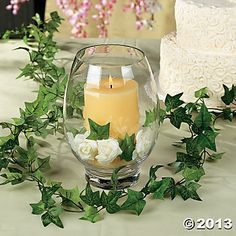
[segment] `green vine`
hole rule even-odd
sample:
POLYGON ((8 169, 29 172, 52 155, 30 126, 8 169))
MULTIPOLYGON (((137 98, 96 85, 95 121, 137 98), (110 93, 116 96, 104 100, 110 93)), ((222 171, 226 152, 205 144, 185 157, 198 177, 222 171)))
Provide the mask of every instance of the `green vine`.
MULTIPOLYGON (((177 152, 176 161, 165 166, 161 165, 151 166, 149 173, 149 178, 145 186, 138 191, 127 189, 121 190, 117 189, 118 177, 121 168, 115 170, 112 176, 112 191, 94 191, 88 183, 85 189, 81 191, 76 187, 72 189, 64 189, 59 182, 46 179, 44 174, 50 167, 50 157, 41 155, 37 152, 38 146, 37 136, 45 138, 50 134, 62 131, 62 101, 68 76, 63 68, 55 64, 55 56, 58 51, 58 46, 52 38, 62 20, 57 13, 53 12, 50 19, 43 23, 36 14, 34 23, 23 29, 24 41, 27 47, 19 47, 29 54, 30 63, 21 69, 21 73, 18 77, 26 77, 39 83, 38 96, 34 102, 26 102, 24 109, 20 109, 20 118, 13 118, 13 122, 1 122, 0 126, 4 129, 9 131, 9 135, 0 137, 0 171, 2 179, 1 185, 11 183, 12 185, 21 184, 27 181, 36 183, 41 196, 39 202, 29 204, 32 208, 32 214, 40 215, 44 227, 52 223, 63 229, 63 224, 60 217, 62 211, 77 212, 82 215, 80 219, 95 222, 101 219, 101 211, 111 214, 121 211, 131 211, 140 215, 146 204, 147 197, 151 195, 155 199, 174 198, 178 195, 185 199, 201 200, 197 192, 200 186, 200 178, 205 175, 204 166, 205 161, 215 161, 222 158, 223 153, 218 153, 215 142, 218 132, 214 127, 215 121, 221 117, 226 120, 232 121, 235 111, 227 107, 215 115, 209 111, 204 101, 209 97, 207 87, 195 92, 196 102, 185 104, 181 99, 182 93, 174 96, 167 95, 165 102, 165 109, 160 109, 161 121, 169 120, 172 125, 179 130, 184 123, 189 128, 189 136, 184 138, 177 144, 184 147, 184 151, 177 152), (161 177, 157 175, 159 169, 168 167, 178 174, 177 178, 182 175, 182 179, 177 181, 172 177, 161 177)), ((224 85, 225 93, 222 99, 226 105, 235 104, 236 100, 236 87, 229 88, 224 85)), ((123 149, 127 151, 122 158, 126 159, 128 155, 133 149, 133 137, 127 136, 121 144, 123 149)), ((146 113, 145 127, 156 118, 156 111, 151 111, 146 113)), ((97 135, 95 126, 91 136, 97 135)), ((7 38, 12 32, 7 32, 4 37, 7 38)))

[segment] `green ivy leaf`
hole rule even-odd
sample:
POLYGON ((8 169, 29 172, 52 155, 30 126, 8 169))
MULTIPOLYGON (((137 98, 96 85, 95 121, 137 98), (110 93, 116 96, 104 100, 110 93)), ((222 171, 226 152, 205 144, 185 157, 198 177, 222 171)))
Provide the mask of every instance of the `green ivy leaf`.
POLYGON ((39 215, 41 215, 45 210, 45 204, 41 201, 37 203, 33 203, 29 205, 32 207, 32 214, 39 215))
POLYGON ((79 219, 84 220, 85 220, 89 221, 93 223, 95 223, 100 220, 101 220, 101 217, 97 209, 97 208, 91 206, 87 206, 86 208, 85 206, 85 212, 84 216, 79 219))
POLYGON ((61 208, 57 207, 53 207, 51 208, 47 211, 47 212, 43 214, 41 218, 42 222, 45 227, 49 225, 50 223, 54 223, 56 225, 61 228, 64 228, 63 224, 59 216, 61 214, 62 210, 61 208))
POLYGON ((94 140, 98 140, 107 139, 109 138, 109 135, 110 123, 107 124, 102 126, 98 124, 90 119, 88 119, 90 128, 90 136, 89 134, 88 139, 94 140))
POLYGON ((101 205, 100 196, 100 195, 99 191, 97 191, 93 192, 91 188, 89 183, 87 183, 85 191, 85 195, 81 195, 80 197, 83 202, 90 206, 97 206, 97 207, 101 205))
POLYGON ((133 211, 138 215, 140 215, 144 208, 146 204, 146 201, 144 200, 144 196, 142 192, 138 192, 130 189, 128 189, 128 197, 125 202, 121 205, 121 209, 124 210, 129 210, 133 211))
POLYGON ((204 88, 203 88, 195 92, 195 97, 198 98, 209 98, 208 92, 208 88, 206 87, 204 88))
POLYGON ((159 199, 163 200, 167 194, 169 190, 175 186, 175 182, 174 182, 173 178, 169 177, 167 177, 163 178, 160 182, 159 180, 157 187, 158 185, 158 187, 153 194, 153 198, 155 199, 159 199))
POLYGON ((72 189, 65 189, 61 187, 58 192, 59 192, 60 195, 62 199, 62 205, 66 207, 70 207, 77 208, 79 203, 80 203, 81 199, 80 198, 80 192, 78 188, 79 187, 76 187, 72 189))
POLYGON ((205 175, 204 169, 201 167, 197 168, 199 167, 194 166, 193 167, 189 168, 191 167, 186 167, 183 172, 182 174, 183 176, 186 180, 187 181, 199 181, 202 176, 205 175))
POLYGON ((119 176, 118 175, 119 171, 123 169, 124 167, 125 169, 125 166, 121 166, 117 168, 113 171, 111 178, 112 189, 115 190, 117 189, 118 184, 118 180, 119 176))
POLYGON ((191 116, 192 115, 186 114, 186 108, 180 107, 178 108, 173 112, 171 114, 170 120, 171 124, 175 126, 176 128, 180 129, 181 124, 184 123, 190 124, 192 123, 191 116))
POLYGON ((230 105, 234 100, 236 95, 235 94, 235 88, 234 84, 230 90, 226 85, 223 85, 224 89, 224 96, 221 97, 222 101, 227 105, 230 105))
POLYGON ((135 150, 135 134, 134 134, 130 136, 126 133, 125 137, 124 138, 124 139, 119 141, 120 147, 122 151, 122 155, 121 153, 120 158, 121 160, 130 161, 132 160, 133 151, 135 150))
POLYGON ((177 108, 183 104, 184 104, 184 101, 180 100, 180 98, 183 94, 184 93, 179 93, 181 94, 178 94, 174 96, 172 96, 168 94, 167 95, 165 99, 165 101, 166 111, 169 112, 173 109, 177 108))
POLYGON ((145 112, 146 114, 145 122, 143 126, 146 127, 148 127, 152 125, 152 123, 156 122, 158 118, 158 108, 156 107, 154 108, 152 109, 154 110, 147 111, 145 112))
POLYGON ((9 162, 7 158, 1 157, 0 158, 0 172, 2 169, 6 169, 8 166, 9 162))
POLYGON ((230 108, 226 108, 224 109, 223 110, 223 118, 226 120, 228 120, 232 122, 233 118, 233 113, 230 108))
POLYGON ((118 200, 122 194, 122 192, 121 191, 117 191, 111 190, 113 191, 109 191, 108 195, 103 191, 101 195, 101 203, 103 207, 105 207, 108 213, 113 214, 121 210, 120 206, 117 203, 118 200))
POLYGON ((213 154, 209 156, 208 155, 207 161, 212 162, 222 159, 222 156, 226 153, 215 153, 213 154))
POLYGON ((202 104, 201 107, 199 114, 197 115, 194 121, 194 123, 198 128, 202 128, 203 130, 207 128, 211 125, 212 121, 212 116, 210 112, 208 110, 205 104, 202 104))
POLYGON ((198 201, 202 201, 201 200, 199 196, 196 191, 197 191, 197 190, 201 185, 193 181, 189 182, 186 182, 185 186, 182 185, 177 188, 178 190, 179 195, 183 198, 184 202, 185 201, 190 198, 198 201))
POLYGON ((43 171, 47 171, 51 168, 50 165, 50 156, 49 156, 45 158, 37 158, 36 161, 36 168, 39 169, 39 170, 45 172, 43 171))
POLYGON ((216 151, 216 145, 215 140, 218 134, 219 133, 212 131, 214 130, 207 130, 205 131, 199 135, 194 139, 195 144, 198 149, 199 153, 206 148, 207 148, 213 151, 216 151))

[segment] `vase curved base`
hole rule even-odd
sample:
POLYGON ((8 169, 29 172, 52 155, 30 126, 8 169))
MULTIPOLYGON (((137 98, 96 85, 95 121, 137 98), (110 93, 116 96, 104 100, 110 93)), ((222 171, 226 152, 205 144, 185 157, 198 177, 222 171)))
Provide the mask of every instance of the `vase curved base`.
MULTIPOLYGON (((87 169, 86 170, 85 177, 88 182, 95 187, 97 187, 103 189, 110 190, 113 188, 111 180, 111 173, 109 177, 100 175, 97 173, 93 173, 95 172, 87 169)), ((118 178, 117 189, 124 189, 132 186, 137 183, 138 179, 139 179, 140 173, 139 169, 135 169, 125 174, 119 173, 118 178)))

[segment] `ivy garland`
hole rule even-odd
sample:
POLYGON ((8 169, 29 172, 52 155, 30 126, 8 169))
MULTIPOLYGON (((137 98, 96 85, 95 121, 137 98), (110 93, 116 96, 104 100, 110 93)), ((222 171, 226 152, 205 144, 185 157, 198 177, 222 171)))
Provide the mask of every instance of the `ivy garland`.
MULTIPOLYGON (((186 149, 176 154, 176 161, 167 165, 176 173, 180 173, 183 177, 179 182, 171 177, 160 177, 156 175, 159 169, 166 167, 162 165, 151 166, 149 173, 149 178, 145 186, 138 191, 127 189, 121 190, 117 189, 118 173, 120 169, 116 169, 112 176, 112 183, 113 189, 109 191, 94 191, 88 183, 85 189, 81 191, 76 187, 72 189, 64 189, 59 182, 48 180, 43 173, 50 168, 49 163, 51 157, 42 157, 37 151, 37 136, 45 138, 50 134, 63 133, 62 124, 62 101, 68 76, 63 68, 55 64, 55 56, 59 49, 53 37, 62 20, 57 13, 53 12, 49 20, 43 23, 37 15, 33 18, 35 23, 21 29, 23 39, 27 46, 19 48, 27 51, 31 62, 21 69, 21 73, 18 77, 26 77, 39 83, 38 96, 34 102, 25 102, 25 109, 20 108, 20 118, 13 118, 13 123, 1 122, 0 127, 9 130, 9 135, 0 137, 0 171, 2 180, 1 185, 8 184, 16 185, 27 181, 31 181, 37 184, 41 197, 39 202, 30 204, 32 208, 32 214, 40 215, 44 227, 52 223, 63 229, 63 224, 60 217, 63 210, 84 214, 80 219, 95 222, 101 219, 101 210, 105 211, 111 214, 121 211, 131 211, 140 215, 146 204, 146 199, 150 194, 154 199, 175 198, 178 194, 185 200, 190 199, 201 200, 197 192, 200 186, 199 181, 205 173, 203 166, 206 161, 215 161, 222 158, 223 153, 218 153, 215 142, 218 132, 214 127, 215 122, 219 117, 232 121, 235 111, 228 107, 221 111, 216 115, 209 111, 205 103, 208 96, 207 87, 195 92, 196 102, 185 104, 181 99, 182 93, 174 96, 167 95, 165 102, 165 109, 160 109, 161 121, 169 120, 172 125, 179 130, 184 122, 189 128, 189 137, 185 137, 178 143, 186 149), (31 38, 33 39, 35 47, 30 47, 31 38), (22 135, 24 140, 25 144, 22 144, 22 135)), ((236 98, 236 87, 229 88, 224 85, 225 93, 222 99, 226 105, 235 104, 236 98)), ((8 31, 3 37, 7 39, 12 32, 8 31)))

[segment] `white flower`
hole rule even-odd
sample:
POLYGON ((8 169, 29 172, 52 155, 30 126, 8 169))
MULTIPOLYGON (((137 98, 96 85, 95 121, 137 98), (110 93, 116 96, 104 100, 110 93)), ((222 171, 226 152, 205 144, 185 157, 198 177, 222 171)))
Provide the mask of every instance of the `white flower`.
POLYGON ((97 154, 97 143, 96 141, 85 139, 89 136, 89 132, 88 131, 84 134, 78 134, 74 137, 72 133, 68 132, 67 134, 68 140, 74 152, 75 152, 79 155, 81 159, 86 160, 92 160, 97 154))
POLYGON ((111 163, 114 159, 122 153, 122 150, 120 149, 118 141, 112 138, 105 140, 99 140, 97 141, 98 147, 98 154, 95 158, 97 159, 97 161, 103 164, 107 164, 111 163))
POLYGON ((152 131, 154 130, 150 128, 152 127, 146 127, 148 128, 144 128, 137 133, 136 138, 136 151, 139 156, 142 157, 148 154, 151 148, 154 143, 155 137, 155 131, 152 131))
POLYGON ((82 160, 93 160, 94 158, 97 154, 97 142, 92 140, 84 139, 85 140, 80 140, 80 144, 79 142, 76 148, 78 149, 76 151, 79 156, 82 160))

